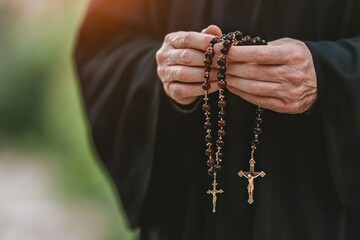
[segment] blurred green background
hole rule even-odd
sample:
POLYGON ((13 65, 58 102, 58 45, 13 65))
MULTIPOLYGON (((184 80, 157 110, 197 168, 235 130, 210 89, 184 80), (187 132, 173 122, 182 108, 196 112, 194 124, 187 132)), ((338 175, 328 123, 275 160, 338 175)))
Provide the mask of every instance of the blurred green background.
POLYGON ((0 0, 0 173, 0 239, 14 240, 20 239, 53 240, 57 239, 68 240, 114 240, 129 240, 138 239, 138 231, 129 231, 121 207, 120 202, 100 162, 96 159, 90 140, 80 94, 75 75, 72 59, 72 53, 78 29, 87 7, 89 1, 81 0, 74 1, 66 0, 38 0, 34 1, 22 0, 0 0))

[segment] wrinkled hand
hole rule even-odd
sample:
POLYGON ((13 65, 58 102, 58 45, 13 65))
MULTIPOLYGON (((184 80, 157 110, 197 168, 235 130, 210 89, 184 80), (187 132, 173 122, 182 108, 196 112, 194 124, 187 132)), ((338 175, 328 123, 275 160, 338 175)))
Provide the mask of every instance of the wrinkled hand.
MULTIPOLYGON (((210 26, 200 33, 196 32, 176 32, 168 34, 165 38, 161 48, 160 48, 156 54, 156 60, 158 65, 157 70, 159 76, 163 84, 164 89, 167 95, 177 102, 184 105, 194 102, 198 96, 202 96, 204 92, 201 86, 204 80, 204 54, 208 47, 210 40, 216 35, 221 35, 221 30, 215 26, 210 26)), ((217 83, 216 71, 212 71, 209 82, 212 85, 210 93, 218 90, 217 83)))
MULTIPOLYGON (((313 105, 317 98, 317 80, 314 65, 310 51, 304 43, 294 39, 285 38, 270 42, 265 46, 232 46, 227 56, 227 61, 228 65, 227 69, 227 85, 229 90, 235 94, 252 103, 267 109, 282 113, 289 113, 293 114, 305 112, 313 105)), ((221 45, 217 44, 214 50, 219 54, 221 45)))

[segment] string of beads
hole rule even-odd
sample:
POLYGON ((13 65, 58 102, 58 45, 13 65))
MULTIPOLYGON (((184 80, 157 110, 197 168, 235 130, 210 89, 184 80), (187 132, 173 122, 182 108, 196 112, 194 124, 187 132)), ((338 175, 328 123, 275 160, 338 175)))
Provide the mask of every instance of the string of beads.
MULTIPOLYGON (((213 212, 215 212, 216 200, 216 193, 222 193, 224 190, 217 190, 216 187, 217 183, 216 180, 216 176, 221 170, 221 163, 223 160, 223 155, 222 150, 225 143, 224 141, 226 121, 225 119, 226 115, 225 108, 227 104, 225 97, 225 89, 227 85, 226 78, 226 73, 227 69, 226 64, 226 55, 232 46, 261 45, 266 45, 266 41, 258 37, 252 38, 248 35, 244 35, 240 30, 212 38, 205 54, 204 65, 205 65, 204 82, 201 86, 205 92, 204 97, 204 103, 202 107, 205 115, 205 123, 204 125, 206 132, 205 140, 206 144, 206 154, 207 158, 208 174, 214 177, 213 184, 214 189, 207 192, 213 195, 213 212), (209 91, 211 87, 210 78, 210 74, 213 63, 213 59, 215 56, 214 48, 215 44, 222 44, 221 53, 217 60, 218 70, 217 81, 219 97, 218 104, 218 121, 217 123, 218 127, 216 143, 216 152, 214 151, 213 146, 214 139, 213 139, 212 134, 213 128, 210 115, 211 107, 209 103, 209 91)), ((254 141, 253 139, 252 154, 253 154, 259 142, 258 136, 261 133, 260 122, 256 127, 254 131, 256 131, 254 141)), ((257 110, 258 116, 257 121, 261 120, 261 110, 260 106, 257 110)))

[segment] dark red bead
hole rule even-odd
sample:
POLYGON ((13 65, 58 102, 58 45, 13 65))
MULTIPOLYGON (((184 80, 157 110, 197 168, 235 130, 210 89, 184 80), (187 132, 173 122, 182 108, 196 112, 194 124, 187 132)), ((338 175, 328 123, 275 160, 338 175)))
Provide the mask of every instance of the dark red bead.
POLYGON ((224 89, 227 85, 226 81, 221 80, 221 81, 218 82, 218 86, 220 89, 224 89))
POLYGON ((210 43, 212 44, 216 44, 218 40, 218 39, 219 38, 215 37, 211 39, 210 43))
POLYGON ((261 134, 262 133, 262 129, 257 127, 255 128, 254 129, 254 133, 257 134, 261 134))
POLYGON ((222 47, 220 51, 222 54, 227 54, 229 50, 229 48, 227 47, 222 47))
POLYGON ((225 111, 219 111, 218 114, 219 119, 220 118, 224 118, 226 115, 225 111))
POLYGON ((204 127, 206 129, 211 129, 212 125, 211 122, 205 122, 204 127))
POLYGON ((209 167, 213 167, 215 163, 216 162, 212 159, 209 159, 207 162, 207 166, 209 167))
POLYGON ((232 36, 229 40, 225 40, 223 43, 223 46, 227 48, 227 50, 229 50, 229 46, 230 48, 232 41, 231 43, 232 36))
POLYGON ((205 72, 210 72, 211 70, 211 66, 205 66, 204 68, 205 72))
POLYGON ((225 127, 226 125, 226 121, 222 119, 221 118, 218 122, 218 126, 221 127, 225 127))
POLYGON ((238 31, 237 31, 233 34, 235 34, 235 38, 238 40, 241 40, 243 37, 244 36, 242 32, 238 31))
POLYGON ((207 91, 208 90, 211 88, 211 84, 208 82, 204 82, 202 85, 203 90, 207 91))
POLYGON ((227 102, 226 104, 226 100, 223 99, 218 102, 218 106, 221 108, 226 106, 227 102))
POLYGON ((204 61, 205 66, 211 66, 212 64, 212 59, 208 58, 205 58, 204 61))
POLYGON ((211 108, 209 104, 203 104, 202 109, 205 111, 210 111, 210 107, 211 108))
POLYGON ((209 51, 205 53, 205 57, 208 58, 213 58, 215 54, 214 53, 213 51, 209 51))
POLYGON ((219 73, 225 74, 227 69, 226 66, 220 66, 219 69, 219 73))
POLYGON ((211 149, 207 149, 206 151, 206 155, 209 157, 213 155, 213 150, 211 149))
POLYGON ((262 119, 261 117, 257 117, 255 121, 256 124, 261 124, 263 120, 262 119))
POLYGON ((221 80, 224 81, 226 80, 226 74, 224 73, 219 73, 218 76, 218 80, 221 81, 221 80))
POLYGON ((221 148, 224 146, 224 141, 220 139, 219 138, 216 142, 216 145, 221 148))
POLYGON ((218 131, 218 136, 220 137, 224 137, 225 135, 225 130, 221 129, 218 131))
POLYGON ((261 142, 257 139, 254 139, 252 142, 253 145, 257 145, 261 142))
POLYGON ((256 114, 261 115, 263 113, 263 109, 261 108, 257 108, 256 110, 256 114))
POLYGON ((208 171, 208 174, 211 176, 213 176, 215 172, 214 168, 211 167, 208 171))
POLYGON ((223 57, 219 57, 217 61, 218 65, 221 66, 225 66, 226 64, 226 59, 223 57))
POLYGON ((227 40, 231 41, 233 37, 231 36, 233 35, 227 34, 223 39, 226 41, 227 40))
POLYGON ((220 172, 221 170, 221 166, 218 164, 217 164, 213 166, 213 168, 215 172, 220 172))

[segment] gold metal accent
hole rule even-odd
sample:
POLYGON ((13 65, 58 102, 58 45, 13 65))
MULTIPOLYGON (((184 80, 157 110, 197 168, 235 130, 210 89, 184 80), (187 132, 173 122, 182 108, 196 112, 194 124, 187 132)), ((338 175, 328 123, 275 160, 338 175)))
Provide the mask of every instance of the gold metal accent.
MULTIPOLYGON (((238 174, 240 177, 244 177, 248 179, 248 186, 247 186, 249 198, 248 196, 248 203, 251 204, 254 202, 253 194, 254 188, 254 179, 260 176, 260 177, 264 177, 266 174, 266 173, 262 171, 260 172, 255 172, 254 167, 255 169, 255 163, 256 163, 253 157, 249 160, 250 168, 248 172, 243 172, 241 169, 238 173, 238 174)), ((253 153, 252 154, 253 156, 253 153)))
POLYGON ((216 211, 217 198, 217 194, 220 194, 224 192, 222 189, 216 189, 216 187, 218 184, 216 180, 216 173, 214 173, 214 179, 212 185, 213 185, 213 189, 212 190, 208 190, 207 193, 207 194, 211 194, 213 198, 212 200, 213 206, 212 212, 215 213, 216 211))

